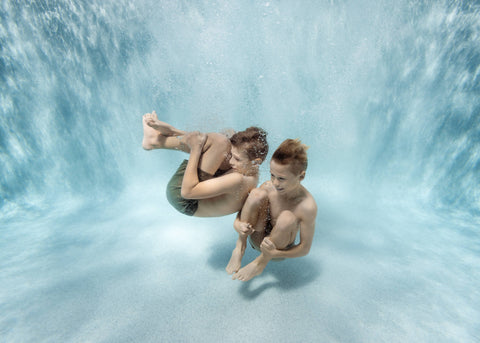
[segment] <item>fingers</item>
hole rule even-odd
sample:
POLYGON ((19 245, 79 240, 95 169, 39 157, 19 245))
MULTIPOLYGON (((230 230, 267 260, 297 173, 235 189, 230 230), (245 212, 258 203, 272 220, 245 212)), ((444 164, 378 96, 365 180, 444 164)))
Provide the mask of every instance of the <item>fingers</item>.
POLYGON ((253 232, 253 228, 252 228, 251 224, 244 224, 243 226, 242 224, 241 231, 246 234, 251 234, 253 232))
POLYGON ((268 249, 269 250, 276 249, 276 247, 274 243, 267 237, 265 238, 264 238, 260 246, 262 248, 268 249))

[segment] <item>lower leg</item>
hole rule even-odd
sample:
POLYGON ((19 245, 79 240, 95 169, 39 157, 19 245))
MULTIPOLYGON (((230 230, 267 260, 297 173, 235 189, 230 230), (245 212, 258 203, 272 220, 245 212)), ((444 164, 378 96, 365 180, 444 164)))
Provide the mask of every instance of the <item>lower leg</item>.
POLYGON ((181 136, 186 134, 186 132, 178 129, 167 123, 160 121, 155 111, 154 110, 151 114, 149 113, 145 114, 144 116, 146 124, 159 132, 161 135, 166 136, 181 136))
POLYGON ((166 136, 162 134, 147 123, 146 115, 142 118, 143 126, 143 130, 144 134, 143 139, 142 146, 145 150, 162 149, 178 150, 183 151, 189 153, 190 149, 183 141, 183 136, 166 136))
MULTIPOLYGON (((294 242, 296 234, 298 230, 298 221, 295 215, 289 211, 283 211, 277 219, 277 222, 268 238, 272 241, 278 250, 285 249, 290 244, 294 242)), ((267 255, 262 252, 256 259, 246 266, 240 269, 232 278, 243 281, 247 281, 261 274, 269 262, 272 258, 271 256, 267 255)))
POLYGON ((228 274, 232 274, 236 272, 240 269, 241 265, 241 262, 244 255, 247 243, 247 240, 248 236, 246 235, 239 235, 239 237, 236 243, 236 245, 233 251, 229 262, 226 268, 226 270, 228 274))
MULTIPOLYGON (((190 154, 190 148, 185 142, 184 138, 189 133, 179 130, 168 124, 161 122, 156 118, 156 114, 147 114, 143 116, 143 127, 144 135, 142 145, 145 150, 162 149, 179 150, 190 154)), ((231 146, 229 139, 225 136, 217 133, 209 133, 203 149, 198 168, 203 172, 199 177, 202 181, 213 176, 220 167, 225 170, 230 167, 228 162, 231 146)))
MULTIPOLYGON (((252 190, 243 207, 240 216, 240 221, 251 225, 255 231, 251 235, 252 240, 255 242, 262 239, 265 235, 265 228, 268 221, 268 199, 263 191, 256 190, 252 190)), ((247 244, 248 234, 239 233, 239 237, 237 241, 230 260, 226 268, 227 272, 230 274, 237 272, 241 266, 241 261, 245 252, 247 244)))
MULTIPOLYGON (((238 275, 234 278, 244 281, 248 281, 254 277, 260 275, 263 271, 272 258, 267 255, 265 255, 262 251, 259 256, 250 263, 238 271, 238 275)), ((261 233, 255 232, 251 235, 252 242, 257 246, 260 247, 262 242, 265 237, 265 232, 261 233)))

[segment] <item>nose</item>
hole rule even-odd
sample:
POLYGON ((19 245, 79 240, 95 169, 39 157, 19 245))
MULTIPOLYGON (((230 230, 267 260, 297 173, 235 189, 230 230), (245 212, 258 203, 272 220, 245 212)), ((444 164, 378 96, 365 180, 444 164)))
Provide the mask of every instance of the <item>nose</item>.
POLYGON ((279 182, 278 183, 278 179, 274 178, 272 178, 272 183, 275 187, 278 186, 279 182))

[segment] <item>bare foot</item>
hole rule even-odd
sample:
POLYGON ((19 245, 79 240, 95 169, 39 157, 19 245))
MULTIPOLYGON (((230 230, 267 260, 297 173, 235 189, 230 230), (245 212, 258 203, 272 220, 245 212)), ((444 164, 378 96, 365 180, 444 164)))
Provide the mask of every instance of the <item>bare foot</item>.
POLYGON ((151 112, 153 113, 148 113, 144 115, 144 119, 147 125, 158 131, 158 132, 164 136, 180 136, 185 134, 185 132, 177 129, 171 125, 162 121, 158 120, 158 117, 155 111, 151 112))
POLYGON ((142 120, 143 124, 143 129, 144 135, 143 139, 142 144, 143 149, 147 150, 151 150, 154 149, 159 146, 159 141, 158 141, 160 133, 156 130, 148 125, 146 121, 146 115, 144 115, 142 120))
POLYGON ((242 253, 241 249, 237 248, 235 248, 232 253, 231 259, 230 260, 226 268, 227 273, 230 274, 237 273, 241 266, 241 261, 243 257, 244 253, 242 253))
POLYGON ((237 279, 243 281, 248 281, 257 276, 261 274, 265 268, 268 262, 269 261, 265 259, 260 256, 256 258, 256 259, 246 266, 242 268, 236 273, 232 276, 232 279, 237 279))

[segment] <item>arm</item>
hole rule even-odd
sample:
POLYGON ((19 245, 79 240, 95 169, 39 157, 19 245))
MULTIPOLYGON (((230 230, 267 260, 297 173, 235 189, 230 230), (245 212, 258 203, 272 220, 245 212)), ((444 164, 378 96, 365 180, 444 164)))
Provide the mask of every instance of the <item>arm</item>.
POLYGON ((241 235, 249 235, 254 232, 253 228, 250 223, 244 222, 243 223, 240 219, 241 212, 239 212, 233 224, 235 231, 241 235))
POLYGON ((200 182, 198 176, 198 166, 204 143, 206 139, 206 135, 197 133, 198 134, 190 134, 187 138, 187 143, 191 148, 190 157, 185 172, 182 183, 181 196, 187 199, 203 199, 212 198, 219 195, 232 192, 238 189, 242 185, 243 179, 242 175, 238 173, 232 173, 219 177, 200 182))
MULTIPOLYGON (((181 193, 183 198, 190 199, 207 199, 215 197, 220 195, 229 193, 233 193, 242 187, 243 181, 243 176, 237 173, 232 173, 226 175, 200 182, 197 181, 197 183, 191 186, 185 186, 182 182, 182 188, 181 193)), ((184 179, 185 180, 185 174, 184 179)))
POLYGON ((181 193, 182 197, 189 198, 185 196, 188 195, 189 191, 199 183, 198 173, 197 171, 199 162, 201 155, 202 149, 207 137, 203 134, 197 133, 192 133, 186 136, 186 142, 190 148, 190 155, 182 182, 182 186, 181 193), (184 189, 186 194, 184 195, 184 189))

